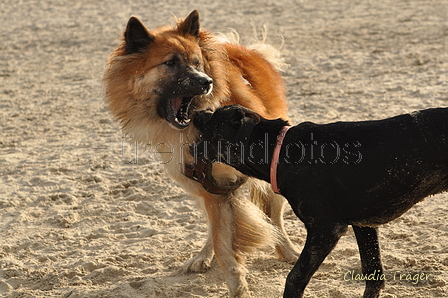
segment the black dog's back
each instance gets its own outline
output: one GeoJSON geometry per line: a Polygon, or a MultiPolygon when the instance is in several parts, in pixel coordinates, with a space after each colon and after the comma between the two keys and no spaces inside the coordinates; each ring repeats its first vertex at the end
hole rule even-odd
{"type": "MultiPolygon", "coordinates": [[[[425,110],[382,120],[355,122],[339,122],[321,125],[310,123],[303,123],[291,129],[285,140],[285,144],[280,161],[278,179],[283,194],[287,197],[300,196],[300,204],[308,204],[315,206],[320,203],[328,205],[323,209],[330,211],[328,216],[336,214],[345,218],[346,222],[352,224],[374,226],[387,222],[399,216],[419,201],[429,195],[438,193],[448,189],[448,108],[438,108],[425,110]],[[289,169],[282,171],[282,164],[289,169]]],[[[320,217],[327,214],[307,214],[320,217]]],[[[292,200],[291,205],[299,203],[292,200]]]]}

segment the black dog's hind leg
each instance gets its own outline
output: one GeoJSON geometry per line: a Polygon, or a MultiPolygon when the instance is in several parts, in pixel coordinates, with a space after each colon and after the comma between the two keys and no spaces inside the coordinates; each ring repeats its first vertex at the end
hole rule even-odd
{"type": "Polygon", "coordinates": [[[363,275],[372,275],[374,278],[370,280],[366,280],[366,286],[363,298],[378,298],[381,290],[384,287],[385,283],[383,276],[383,270],[380,257],[380,252],[378,240],[378,233],[377,228],[353,226],[359,249],[361,259],[363,275]]]}
{"type": "Polygon", "coordinates": [[[315,272],[319,267],[329,253],[333,250],[339,239],[347,230],[347,224],[329,223],[321,224],[313,223],[313,226],[307,228],[307,239],[303,250],[297,262],[287,277],[284,295],[283,298],[299,298],[303,296],[304,289],[315,272]]]}

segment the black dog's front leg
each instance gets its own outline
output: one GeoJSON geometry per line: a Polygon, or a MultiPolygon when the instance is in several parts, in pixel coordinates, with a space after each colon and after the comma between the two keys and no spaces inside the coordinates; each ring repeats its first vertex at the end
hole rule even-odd
{"type": "Polygon", "coordinates": [[[347,224],[331,223],[332,224],[325,223],[323,224],[313,224],[313,226],[307,228],[307,239],[303,250],[297,262],[287,277],[283,298],[299,298],[303,296],[304,289],[315,272],[319,267],[326,257],[333,249],[342,235],[347,231],[347,224]]]}
{"type": "Polygon", "coordinates": [[[372,275],[374,278],[366,280],[366,286],[363,298],[375,298],[379,297],[380,291],[384,287],[385,283],[383,276],[383,270],[380,257],[380,252],[378,240],[378,233],[377,228],[353,226],[358,244],[361,259],[363,275],[372,275]]]}

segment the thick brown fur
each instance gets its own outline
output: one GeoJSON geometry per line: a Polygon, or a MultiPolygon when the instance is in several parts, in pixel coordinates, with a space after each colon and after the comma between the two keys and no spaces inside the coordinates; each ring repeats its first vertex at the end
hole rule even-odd
{"type": "MultiPolygon", "coordinates": [[[[124,132],[141,143],[153,146],[162,151],[160,155],[168,174],[188,192],[198,199],[199,205],[205,210],[209,226],[209,237],[202,251],[184,265],[184,271],[202,271],[208,269],[214,254],[225,274],[231,297],[249,297],[249,292],[246,280],[243,253],[270,244],[275,244],[279,257],[292,263],[299,255],[285,233],[282,219],[285,200],[261,184],[251,181],[251,200],[246,200],[240,190],[224,195],[216,195],[206,192],[201,185],[183,175],[184,164],[192,162],[188,144],[196,141],[197,131],[193,125],[188,125],[188,116],[196,110],[215,109],[221,106],[237,103],[255,111],[267,119],[288,118],[282,78],[271,62],[264,58],[269,56],[243,46],[223,41],[211,33],[200,29],[198,12],[194,11],[184,20],[178,20],[175,26],[167,26],[149,31],[135,16],[130,19],[122,42],[110,55],[104,77],[106,102],[113,115],[120,123],[124,132]],[[179,79],[187,71],[198,77],[202,83],[195,87],[187,84],[191,79],[179,79]],[[176,109],[180,104],[180,98],[191,98],[187,108],[176,109]],[[171,144],[172,154],[166,154],[158,144],[171,144]],[[213,80],[212,87],[208,85],[208,77],[213,80]]],[[[221,164],[213,168],[213,176],[220,181],[235,181],[241,174],[228,166],[221,164]]],[[[271,51],[271,47],[265,45],[264,50],[271,51]]],[[[182,107],[187,106],[187,101],[182,101],[182,107]]]]}

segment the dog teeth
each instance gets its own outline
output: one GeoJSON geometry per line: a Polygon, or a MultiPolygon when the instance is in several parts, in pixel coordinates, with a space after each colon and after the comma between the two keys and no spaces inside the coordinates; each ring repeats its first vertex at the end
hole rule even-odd
{"type": "Polygon", "coordinates": [[[175,125],[179,128],[184,128],[188,126],[190,124],[191,120],[189,116],[189,108],[192,101],[193,97],[179,97],[171,100],[170,105],[171,113],[168,114],[172,115],[170,117],[171,121],[175,123],[175,125]]]}
{"type": "Polygon", "coordinates": [[[184,126],[186,126],[190,123],[191,119],[180,119],[176,118],[176,122],[181,125],[184,126]]]}
{"type": "Polygon", "coordinates": [[[191,119],[188,116],[186,112],[180,111],[179,112],[176,116],[176,118],[175,118],[178,123],[185,126],[189,124],[191,119]]]}

